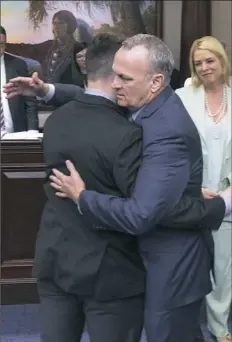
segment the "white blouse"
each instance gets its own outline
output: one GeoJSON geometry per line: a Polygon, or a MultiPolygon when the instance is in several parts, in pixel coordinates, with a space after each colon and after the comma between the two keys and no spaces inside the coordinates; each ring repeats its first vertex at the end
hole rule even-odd
{"type": "Polygon", "coordinates": [[[215,124],[211,118],[205,113],[205,129],[207,146],[208,152],[208,156],[203,158],[207,158],[207,170],[208,174],[206,183],[203,179],[204,188],[205,187],[218,192],[221,176],[221,172],[223,164],[224,153],[223,153],[227,137],[228,129],[227,127],[228,123],[228,115],[225,116],[219,123],[215,124]]]}

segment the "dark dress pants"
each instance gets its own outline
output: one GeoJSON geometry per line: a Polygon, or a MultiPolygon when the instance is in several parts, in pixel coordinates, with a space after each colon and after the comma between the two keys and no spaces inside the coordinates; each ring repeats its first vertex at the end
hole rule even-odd
{"type": "Polygon", "coordinates": [[[86,323],[91,342],[139,342],[143,326],[144,306],[144,295],[106,302],[98,302],[91,298],[81,298],[72,294],[68,294],[64,292],[54,284],[49,283],[38,283],[38,290],[40,298],[41,322],[41,342],[79,342],[80,340],[86,323]]]}
{"type": "Polygon", "coordinates": [[[156,312],[148,307],[145,310],[145,329],[147,337],[147,342],[204,342],[204,338],[200,326],[200,312],[203,300],[199,300],[188,305],[181,307],[176,308],[172,310],[165,310],[156,312]]]}

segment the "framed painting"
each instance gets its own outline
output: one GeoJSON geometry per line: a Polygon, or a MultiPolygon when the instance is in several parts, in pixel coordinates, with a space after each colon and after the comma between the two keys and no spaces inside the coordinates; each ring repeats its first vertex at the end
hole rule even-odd
{"type": "Polygon", "coordinates": [[[61,82],[61,74],[72,61],[73,57],[73,47],[77,42],[88,44],[96,34],[106,32],[115,34],[122,37],[127,37],[135,34],[142,33],[154,34],[162,38],[163,18],[163,0],[146,1],[83,1],[45,1],[31,0],[29,1],[1,1],[1,23],[7,31],[7,52],[18,56],[26,61],[29,68],[29,72],[38,71],[41,77],[47,82],[61,82]]]}

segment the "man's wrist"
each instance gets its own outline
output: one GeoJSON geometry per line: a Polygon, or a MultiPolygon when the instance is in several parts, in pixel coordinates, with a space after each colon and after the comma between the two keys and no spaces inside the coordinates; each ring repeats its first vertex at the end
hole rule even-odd
{"type": "Polygon", "coordinates": [[[49,90],[49,85],[45,83],[42,88],[37,90],[37,94],[35,95],[41,98],[43,98],[48,94],[49,90]]]}
{"type": "Polygon", "coordinates": [[[77,191],[77,193],[73,196],[72,200],[73,198],[73,201],[78,201],[80,198],[81,193],[86,189],[82,189],[81,191],[77,191]]]}
{"type": "Polygon", "coordinates": [[[49,102],[47,101],[51,100],[55,93],[55,86],[52,84],[45,83],[43,87],[44,88],[40,90],[40,95],[37,95],[37,99],[40,100],[44,101],[45,102],[49,102]]]}
{"type": "Polygon", "coordinates": [[[85,190],[84,188],[79,194],[77,197],[76,195],[74,200],[73,198],[73,200],[77,207],[80,214],[83,214],[83,212],[82,212],[80,203],[81,193],[82,195],[85,190]]]}

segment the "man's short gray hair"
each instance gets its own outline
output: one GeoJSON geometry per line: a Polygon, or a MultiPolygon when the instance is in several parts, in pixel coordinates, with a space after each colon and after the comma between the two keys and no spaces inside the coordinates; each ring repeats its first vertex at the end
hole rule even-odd
{"type": "Polygon", "coordinates": [[[137,46],[142,46],[148,50],[148,54],[149,72],[154,73],[162,73],[164,76],[164,81],[165,85],[169,85],[171,77],[174,67],[174,63],[175,65],[173,54],[167,46],[162,40],[157,37],[153,35],[143,34],[138,34],[128,38],[123,42],[122,47],[129,50],[137,46]]]}

